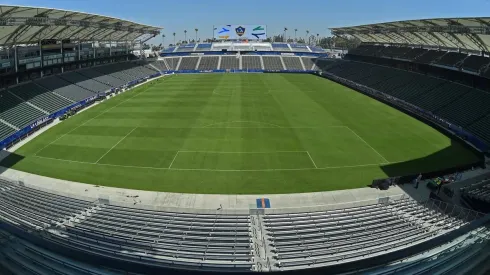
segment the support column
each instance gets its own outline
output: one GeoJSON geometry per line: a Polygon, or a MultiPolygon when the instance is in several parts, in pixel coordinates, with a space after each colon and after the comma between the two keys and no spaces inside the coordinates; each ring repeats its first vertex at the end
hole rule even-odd
{"type": "Polygon", "coordinates": [[[63,40],[61,40],[61,51],[60,49],[61,57],[61,73],[65,72],[64,71],[64,55],[63,40]]]}
{"type": "MultiPolygon", "coordinates": [[[[18,71],[18,66],[19,62],[18,55],[18,47],[16,46],[14,46],[14,67],[16,74],[18,71]]],[[[17,85],[19,83],[19,79],[17,75],[16,77],[16,81],[17,85]]]]}
{"type": "Polygon", "coordinates": [[[126,61],[130,60],[129,59],[128,54],[129,56],[129,44],[127,40],[126,42],[126,61]]]}
{"type": "Polygon", "coordinates": [[[41,70],[41,77],[45,76],[44,75],[44,70],[43,72],[44,64],[44,58],[42,49],[42,45],[41,40],[39,40],[39,44],[40,58],[41,62],[40,60],[41,70]]]}
{"type": "Polygon", "coordinates": [[[78,44],[78,59],[79,63],[78,67],[80,70],[81,66],[81,61],[80,63],[81,59],[81,42],[79,39],[78,44]]]}

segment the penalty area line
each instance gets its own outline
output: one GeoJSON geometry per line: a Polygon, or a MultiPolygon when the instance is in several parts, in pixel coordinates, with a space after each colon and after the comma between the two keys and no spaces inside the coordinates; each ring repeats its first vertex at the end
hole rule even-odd
{"type": "Polygon", "coordinates": [[[180,151],[177,151],[177,152],[174,157],[171,163],[168,168],[169,169],[171,169],[172,166],[180,151]]]}
{"type": "Polygon", "coordinates": [[[349,127],[348,126],[344,126],[349,130],[355,135],[364,143],[369,147],[378,155],[383,159],[385,163],[390,163],[385,157],[374,148],[366,141],[354,131],[349,127]]]}
{"type": "Polygon", "coordinates": [[[309,157],[311,161],[315,167],[315,168],[319,169],[318,168],[316,164],[310,154],[309,151],[305,151],[309,157]]]}
{"type": "Polygon", "coordinates": [[[125,139],[139,127],[136,127],[134,128],[127,134],[122,138],[114,145],[103,155],[94,163],[97,164],[98,164],[100,160],[101,160],[110,152],[125,139]]]}

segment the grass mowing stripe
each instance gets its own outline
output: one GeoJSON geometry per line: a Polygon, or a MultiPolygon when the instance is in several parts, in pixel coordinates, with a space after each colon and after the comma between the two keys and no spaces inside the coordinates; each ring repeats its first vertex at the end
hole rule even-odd
{"type": "Polygon", "coordinates": [[[73,163],[77,163],[90,165],[105,166],[127,168],[147,169],[154,170],[163,170],[186,171],[192,171],[225,172],[260,172],[283,171],[297,171],[320,170],[339,169],[352,168],[365,167],[380,166],[386,163],[378,163],[357,165],[337,166],[324,167],[316,168],[313,167],[309,168],[285,168],[263,169],[221,169],[187,168],[156,167],[146,166],[120,165],[118,164],[101,163],[87,162],[82,161],[70,160],[49,157],[39,156],[34,156],[34,157],[43,159],[47,159],[65,162],[73,163]]]}
{"type": "Polygon", "coordinates": [[[331,81],[311,75],[287,74],[201,74],[174,76],[170,82],[156,81],[135,90],[93,107],[88,115],[81,114],[56,126],[26,144],[2,162],[2,166],[40,175],[91,184],[154,191],[217,194],[259,194],[313,192],[365,187],[377,178],[423,173],[470,163],[478,158],[458,143],[417,120],[380,102],[331,81]],[[34,153],[73,128],[78,128],[35,156],[34,153]],[[133,128],[139,127],[108,153],[106,152],[133,128]],[[221,154],[205,153],[181,154],[185,151],[234,152],[221,154]],[[266,153],[252,152],[304,151],[296,154],[266,153]],[[219,92],[226,92],[229,96],[212,95],[215,89],[219,92]],[[83,123],[105,111],[105,113],[81,127],[83,123]],[[116,108],[107,109],[125,101],[116,108]],[[95,164],[105,152],[105,157],[95,164]]]}
{"type": "Polygon", "coordinates": [[[375,149],[367,142],[354,131],[349,127],[347,126],[345,127],[348,129],[355,135],[364,143],[369,147],[377,154],[387,163],[391,163],[388,160],[375,149]]]}
{"type": "Polygon", "coordinates": [[[46,148],[50,145],[54,143],[72,132],[98,117],[103,114],[114,108],[131,99],[146,91],[152,87],[150,86],[148,86],[148,87],[139,93],[129,98],[110,108],[88,120],[76,127],[49,143],[45,146],[40,149],[34,153],[34,157],[35,156],[40,152],[46,148]]]}
{"type": "Polygon", "coordinates": [[[136,127],[134,128],[127,134],[122,138],[114,145],[103,155],[95,162],[97,164],[102,159],[119,144],[132,133],[139,127],[136,127]]]}
{"type": "Polygon", "coordinates": [[[174,157],[168,168],[169,170],[171,168],[180,151],[177,151],[177,152],[174,157]]]}

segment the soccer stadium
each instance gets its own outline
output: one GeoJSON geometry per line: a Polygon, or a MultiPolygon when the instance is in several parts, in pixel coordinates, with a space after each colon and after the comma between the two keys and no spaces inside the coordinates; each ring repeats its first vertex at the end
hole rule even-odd
{"type": "Polygon", "coordinates": [[[490,270],[490,88],[490,17],[422,19],[330,28],[336,41],[356,41],[356,46],[324,47],[319,38],[270,41],[267,25],[213,25],[213,39],[202,42],[197,39],[149,50],[144,47],[148,41],[164,36],[164,28],[101,15],[59,9],[0,5],[0,274],[212,274],[269,272],[331,274],[484,274],[490,270]]]}

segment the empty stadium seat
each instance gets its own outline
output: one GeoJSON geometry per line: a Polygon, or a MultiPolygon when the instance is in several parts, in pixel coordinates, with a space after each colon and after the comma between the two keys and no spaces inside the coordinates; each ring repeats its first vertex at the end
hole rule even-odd
{"type": "Polygon", "coordinates": [[[221,62],[220,69],[229,70],[233,70],[231,69],[238,70],[239,68],[239,63],[240,59],[235,56],[222,56],[221,58],[221,62]]]}
{"type": "Polygon", "coordinates": [[[112,87],[118,87],[123,85],[126,83],[125,81],[115,77],[108,75],[105,74],[93,69],[84,69],[76,72],[78,73],[101,83],[112,87]]]}
{"type": "Polygon", "coordinates": [[[260,56],[243,55],[242,58],[242,68],[243,70],[254,69],[262,69],[261,63],[260,60],[260,56]]]}
{"type": "Polygon", "coordinates": [[[77,102],[87,98],[95,95],[95,93],[93,92],[71,83],[57,76],[50,76],[52,77],[42,78],[35,81],[35,82],[47,89],[56,94],[64,97],[70,100],[77,102]]]}
{"type": "Polygon", "coordinates": [[[2,122],[0,122],[0,140],[4,140],[2,139],[6,138],[14,133],[15,133],[15,129],[7,125],[2,122]]]}
{"type": "Polygon", "coordinates": [[[424,53],[416,58],[415,61],[419,63],[432,63],[432,62],[446,54],[448,52],[443,51],[433,50],[429,50],[424,53]]]}
{"type": "Polygon", "coordinates": [[[465,59],[462,68],[465,70],[473,72],[479,72],[481,68],[485,66],[486,65],[490,64],[490,58],[488,57],[474,55],[470,55],[469,57],[465,59]]]}
{"type": "Polygon", "coordinates": [[[31,123],[41,117],[45,116],[47,114],[29,105],[19,97],[14,95],[9,91],[0,91],[0,119],[1,119],[19,128],[22,128],[27,125],[31,123]]]}
{"type": "Polygon", "coordinates": [[[151,64],[157,68],[161,71],[165,71],[169,70],[169,69],[166,64],[165,61],[162,60],[158,60],[154,62],[149,63],[151,64]]]}
{"type": "Polygon", "coordinates": [[[93,92],[103,92],[111,89],[111,86],[97,81],[93,79],[89,79],[89,78],[77,73],[78,72],[69,72],[59,75],[60,79],[61,78],[76,85],[86,89],[93,92]]]}
{"type": "MultiPolygon", "coordinates": [[[[95,252],[122,259],[131,259],[137,255],[140,261],[158,265],[185,266],[196,268],[250,270],[252,266],[252,257],[250,225],[250,216],[246,214],[238,215],[185,213],[148,210],[108,205],[96,205],[90,202],[45,192],[0,179],[0,216],[19,226],[39,230],[63,223],[65,228],[60,235],[53,230],[48,239],[78,251],[95,252]],[[81,215],[85,217],[76,218],[81,215]]],[[[37,267],[40,271],[46,269],[38,255],[45,253],[27,245],[13,249],[41,265],[37,267]]],[[[77,267],[68,265],[66,270],[77,267]]],[[[62,268],[55,264],[55,268],[62,268]]]]}
{"type": "Polygon", "coordinates": [[[165,58],[169,70],[177,70],[177,67],[181,58],[182,57],[172,57],[170,58],[165,58]]]}
{"type": "Polygon", "coordinates": [[[280,56],[262,56],[263,61],[265,70],[284,70],[284,68],[281,61],[280,56]]]}
{"type": "Polygon", "coordinates": [[[198,57],[182,57],[182,60],[179,67],[176,69],[181,70],[195,70],[196,68],[197,63],[199,59],[198,57]]]}
{"type": "MultiPolygon", "coordinates": [[[[282,58],[286,67],[287,70],[303,70],[303,67],[301,63],[300,57],[291,57],[283,56],[282,58]]],[[[311,65],[310,67],[307,69],[311,69],[311,65]]],[[[265,60],[264,61],[265,63],[265,60]]]]}
{"type": "Polygon", "coordinates": [[[212,46],[212,44],[210,43],[199,43],[197,46],[196,51],[210,51],[212,46]]]}
{"type": "Polygon", "coordinates": [[[467,54],[455,52],[449,52],[444,55],[438,60],[434,63],[449,66],[454,66],[458,63],[460,62],[468,56],[467,54]]]}
{"type": "Polygon", "coordinates": [[[218,56],[203,56],[200,61],[198,68],[198,70],[216,70],[218,66],[219,58],[218,56]]]}
{"type": "Polygon", "coordinates": [[[307,45],[297,44],[290,44],[291,50],[294,52],[311,52],[307,45]]]}
{"type": "Polygon", "coordinates": [[[52,113],[65,107],[71,104],[72,102],[49,91],[49,90],[42,88],[31,81],[30,83],[28,83],[10,88],[10,91],[24,100],[28,101],[46,111],[52,113]]]}
{"type": "Polygon", "coordinates": [[[265,228],[271,244],[275,262],[280,270],[298,269],[312,267],[325,266],[362,259],[375,255],[377,256],[422,242],[435,236],[442,230],[457,228],[467,223],[474,218],[483,216],[475,212],[470,213],[476,216],[466,219],[462,216],[468,215],[467,210],[455,211],[447,211],[436,201],[429,201],[422,203],[406,198],[384,203],[332,210],[283,214],[268,214],[264,216],[265,228]]]}
{"type": "Polygon", "coordinates": [[[424,54],[428,51],[427,49],[419,48],[413,48],[407,52],[398,58],[400,58],[409,60],[413,60],[420,56],[424,54]]]}
{"type": "Polygon", "coordinates": [[[190,52],[194,51],[194,49],[196,45],[195,43],[190,43],[192,44],[187,44],[179,46],[176,51],[177,52],[190,52]]]}
{"type": "Polygon", "coordinates": [[[273,43],[271,44],[274,51],[289,51],[287,52],[291,51],[287,43],[273,43]]]}
{"type": "Polygon", "coordinates": [[[490,93],[482,91],[476,89],[472,89],[467,93],[463,96],[461,96],[458,100],[454,101],[437,111],[436,114],[460,126],[464,127],[470,124],[474,121],[490,113],[490,93]]]}
{"type": "Polygon", "coordinates": [[[318,70],[319,68],[315,62],[316,58],[306,57],[301,57],[304,64],[306,70],[318,70]]]}

